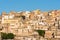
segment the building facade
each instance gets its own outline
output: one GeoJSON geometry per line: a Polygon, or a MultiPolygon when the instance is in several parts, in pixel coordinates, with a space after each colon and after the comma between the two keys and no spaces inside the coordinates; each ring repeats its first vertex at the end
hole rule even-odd
{"type": "Polygon", "coordinates": [[[3,12],[2,11],[2,15],[0,17],[0,32],[11,33],[15,34],[18,38],[19,36],[21,40],[24,40],[25,37],[25,40],[31,39],[29,40],[31,40],[32,37],[32,40],[45,40],[45,39],[48,40],[49,39],[54,40],[52,38],[58,39],[59,40],[60,38],[60,10],[55,10],[48,12],[43,12],[39,10],[36,10],[32,11],[30,13],[30,11],[16,12],[13,11],[9,13],[3,12]],[[44,39],[42,38],[39,39],[38,37],[39,37],[37,32],[34,30],[45,30],[45,32],[44,39]],[[34,37],[35,34],[37,38],[34,37]],[[24,38],[23,39],[23,37],[24,37],[24,38]],[[27,37],[27,38],[26,39],[26,37],[27,37]]]}

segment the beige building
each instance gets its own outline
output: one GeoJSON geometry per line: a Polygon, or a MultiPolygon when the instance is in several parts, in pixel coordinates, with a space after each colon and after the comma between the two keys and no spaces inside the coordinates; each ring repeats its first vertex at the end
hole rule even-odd
{"type": "MultiPolygon", "coordinates": [[[[2,12],[2,15],[0,17],[0,32],[13,33],[17,36],[21,37],[21,38],[25,36],[29,37],[31,38],[29,39],[31,40],[32,37],[32,40],[38,40],[33,37],[35,36],[30,37],[31,35],[36,35],[34,34],[39,35],[33,30],[45,30],[45,37],[44,38],[60,38],[60,28],[59,30],[60,26],[59,28],[60,24],[60,11],[58,10],[54,10],[50,12],[42,12],[40,10],[36,10],[32,11],[31,12],[29,11],[17,12],[11,11],[10,13],[2,12]]],[[[25,40],[27,39],[26,37],[25,40]]],[[[48,39],[46,39],[46,40],[47,40],[48,39]]]]}

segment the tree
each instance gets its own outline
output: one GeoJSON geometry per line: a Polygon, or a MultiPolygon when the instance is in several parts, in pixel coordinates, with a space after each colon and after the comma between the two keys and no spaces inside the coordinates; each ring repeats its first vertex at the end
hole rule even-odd
{"type": "Polygon", "coordinates": [[[13,39],[15,35],[12,33],[7,33],[9,34],[5,33],[1,33],[2,40],[3,39],[13,39]]]}
{"type": "Polygon", "coordinates": [[[38,32],[39,35],[44,37],[45,33],[45,31],[43,30],[36,30],[34,31],[38,32]]]}
{"type": "Polygon", "coordinates": [[[3,39],[7,39],[7,34],[5,33],[1,33],[1,38],[3,39]]]}
{"type": "Polygon", "coordinates": [[[7,39],[13,39],[14,38],[14,34],[12,33],[8,33],[7,35],[7,39]]]}

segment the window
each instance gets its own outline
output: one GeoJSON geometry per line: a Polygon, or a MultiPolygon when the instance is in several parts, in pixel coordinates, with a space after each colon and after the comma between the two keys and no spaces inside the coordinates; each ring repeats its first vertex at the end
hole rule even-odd
{"type": "Polygon", "coordinates": [[[3,28],[3,26],[0,26],[0,30],[4,29],[3,28]]]}
{"type": "Polygon", "coordinates": [[[25,16],[21,16],[23,19],[24,21],[25,17],[25,16]]]}
{"type": "Polygon", "coordinates": [[[10,15],[9,18],[13,18],[14,16],[15,15],[10,15]]]}
{"type": "Polygon", "coordinates": [[[5,19],[8,19],[8,16],[4,16],[5,19]]]}

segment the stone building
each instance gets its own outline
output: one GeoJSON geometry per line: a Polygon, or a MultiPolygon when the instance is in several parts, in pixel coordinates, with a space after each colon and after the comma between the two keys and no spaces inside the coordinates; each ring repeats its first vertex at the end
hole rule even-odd
{"type": "MultiPolygon", "coordinates": [[[[37,39],[38,35],[37,37],[38,33],[33,30],[45,30],[45,34],[44,39],[40,38],[43,40],[45,39],[48,40],[48,38],[52,39],[50,38],[56,38],[56,39],[60,38],[60,10],[55,10],[48,12],[43,12],[39,10],[35,10],[33,11],[27,11],[17,12],[11,11],[10,13],[2,12],[2,15],[0,17],[0,32],[11,33],[15,34],[16,36],[17,37],[18,37],[22,40],[26,39],[25,40],[27,39],[28,40],[28,39],[33,40],[37,40],[37,39]],[[36,35],[36,38],[34,38],[35,36],[33,35],[36,35]]],[[[38,38],[38,40],[39,40],[39,39],[38,38]]]]}

